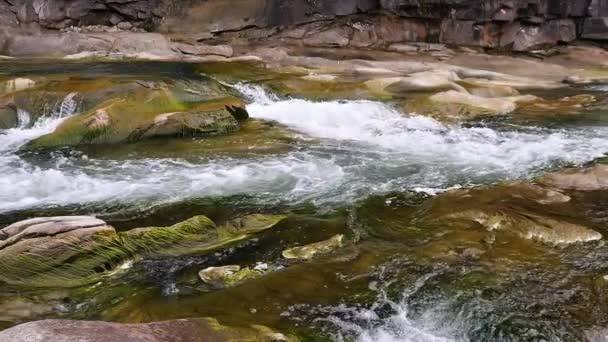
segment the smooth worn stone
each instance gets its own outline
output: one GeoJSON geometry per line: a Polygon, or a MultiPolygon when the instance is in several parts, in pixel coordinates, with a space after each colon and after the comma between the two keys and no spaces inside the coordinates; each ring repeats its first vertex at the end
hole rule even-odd
{"type": "Polygon", "coordinates": [[[502,114],[509,113],[515,110],[519,102],[528,102],[535,101],[537,98],[531,95],[494,98],[488,98],[465,93],[454,91],[445,92],[436,94],[430,97],[432,101],[440,103],[447,103],[458,104],[481,108],[490,112],[502,114]]]}
{"type": "Polygon", "coordinates": [[[604,190],[608,189],[608,165],[602,164],[598,164],[594,166],[586,168],[573,168],[547,174],[539,178],[538,182],[544,185],[560,189],[570,190],[591,191],[604,190]]]}
{"type": "Polygon", "coordinates": [[[25,323],[0,332],[0,339],[4,342],[44,342],[51,341],[74,342],[93,342],[116,341],[143,342],[172,342],[245,341],[295,341],[295,339],[259,325],[233,327],[220,324],[217,320],[209,318],[191,318],[141,324],[126,324],[95,321],[47,320],[25,323]]]}
{"type": "Polygon", "coordinates": [[[233,48],[228,45],[199,45],[201,44],[193,45],[179,43],[174,44],[176,49],[183,53],[188,55],[203,56],[213,55],[227,57],[231,57],[234,55],[233,48]]]}
{"type": "Polygon", "coordinates": [[[291,259],[311,259],[318,255],[325,254],[329,253],[339,248],[343,247],[344,235],[336,235],[331,238],[327,240],[318,242],[303,246],[290,248],[283,251],[282,254],[284,258],[291,259]]]}

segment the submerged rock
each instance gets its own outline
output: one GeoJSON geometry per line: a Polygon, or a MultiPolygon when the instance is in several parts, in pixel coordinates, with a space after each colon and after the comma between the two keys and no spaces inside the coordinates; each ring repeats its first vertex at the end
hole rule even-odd
{"type": "Polygon", "coordinates": [[[343,247],[344,235],[338,234],[327,240],[318,242],[303,246],[290,248],[283,251],[282,254],[284,258],[291,259],[311,259],[317,255],[322,254],[326,254],[331,252],[336,249],[343,247]]]}
{"type": "Polygon", "coordinates": [[[295,341],[295,339],[274,331],[263,326],[256,325],[233,327],[220,324],[217,320],[210,318],[191,318],[160,322],[141,324],[125,324],[94,321],[46,320],[26,323],[0,332],[0,340],[7,342],[41,342],[46,341],[83,342],[119,341],[140,342],[159,342],[182,341],[200,342],[213,341],[295,341]]]}
{"type": "Polygon", "coordinates": [[[608,189],[608,165],[602,164],[598,164],[594,166],[586,168],[572,168],[557,172],[549,173],[539,178],[538,181],[544,185],[560,189],[574,190],[589,191],[604,190],[608,189]]]}
{"type": "Polygon", "coordinates": [[[198,274],[200,279],[205,283],[216,288],[220,288],[233,286],[247,280],[256,278],[263,274],[258,269],[242,268],[237,265],[228,265],[230,266],[210,267],[200,271],[198,274]]]}
{"type": "Polygon", "coordinates": [[[424,222],[445,224],[456,227],[468,228],[483,227],[487,232],[502,231],[508,233],[513,233],[525,239],[534,240],[550,244],[566,244],[599,240],[603,236],[598,232],[587,227],[585,223],[573,223],[555,215],[549,208],[553,207],[563,213],[571,198],[557,191],[530,184],[520,183],[509,183],[503,185],[465,190],[456,190],[447,192],[431,199],[421,211],[424,222]]]}

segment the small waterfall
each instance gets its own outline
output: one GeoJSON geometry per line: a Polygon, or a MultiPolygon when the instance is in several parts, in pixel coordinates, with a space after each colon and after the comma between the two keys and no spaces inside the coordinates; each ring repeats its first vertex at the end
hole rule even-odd
{"type": "Polygon", "coordinates": [[[60,120],[73,115],[77,112],[79,104],[77,98],[78,93],[72,92],[65,96],[63,100],[58,104],[50,115],[43,115],[38,118],[33,126],[35,128],[40,129],[47,128],[51,131],[62,121],[60,120]]]}
{"type": "Polygon", "coordinates": [[[56,118],[61,118],[72,115],[77,111],[78,104],[76,100],[75,99],[78,94],[79,93],[73,92],[67,95],[63,100],[60,105],[56,113],[56,118]]]}
{"type": "Polygon", "coordinates": [[[31,122],[31,117],[30,113],[25,110],[19,108],[18,110],[17,108],[17,127],[21,129],[26,129],[24,128],[30,127],[29,126],[31,122]]]}

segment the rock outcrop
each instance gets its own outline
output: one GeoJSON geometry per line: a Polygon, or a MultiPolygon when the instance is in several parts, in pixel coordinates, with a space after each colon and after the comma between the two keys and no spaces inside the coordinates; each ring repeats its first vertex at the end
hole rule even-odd
{"type": "MultiPolygon", "coordinates": [[[[601,0],[426,0],[343,0],[339,1],[273,0],[237,1],[233,0],[187,1],[149,0],[118,1],[110,0],[51,0],[43,2],[32,0],[2,0],[0,4],[0,28],[0,54],[13,55],[16,49],[23,53],[28,52],[22,43],[38,39],[46,47],[56,41],[67,43],[75,49],[89,41],[96,41],[95,37],[64,33],[50,39],[42,39],[33,32],[99,25],[121,31],[148,31],[178,34],[190,42],[213,41],[255,40],[271,38],[312,46],[386,47],[395,43],[418,41],[526,51],[581,39],[608,40],[608,4],[601,0]]],[[[231,54],[227,49],[200,48],[183,45],[176,48],[188,54],[208,53],[223,56],[231,54]]],[[[97,37],[103,41],[110,45],[108,37],[97,37]]],[[[35,50],[37,44],[25,44],[35,50]]]]}

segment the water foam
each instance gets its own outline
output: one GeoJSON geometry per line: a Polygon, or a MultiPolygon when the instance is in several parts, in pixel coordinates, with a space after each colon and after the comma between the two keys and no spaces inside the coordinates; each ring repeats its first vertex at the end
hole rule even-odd
{"type": "Polygon", "coordinates": [[[425,164],[448,164],[469,169],[473,172],[488,172],[503,171],[514,176],[521,176],[533,169],[543,167],[555,161],[579,163],[602,156],[608,149],[608,141],[605,128],[573,131],[541,129],[532,128],[518,131],[499,131],[485,127],[473,127],[449,126],[431,118],[417,115],[405,115],[386,104],[369,101],[344,101],[314,102],[298,99],[279,100],[269,96],[257,85],[238,85],[237,88],[254,101],[248,108],[250,115],[255,118],[275,121],[312,137],[357,143],[356,150],[364,144],[391,154],[395,157],[425,164]]]}

